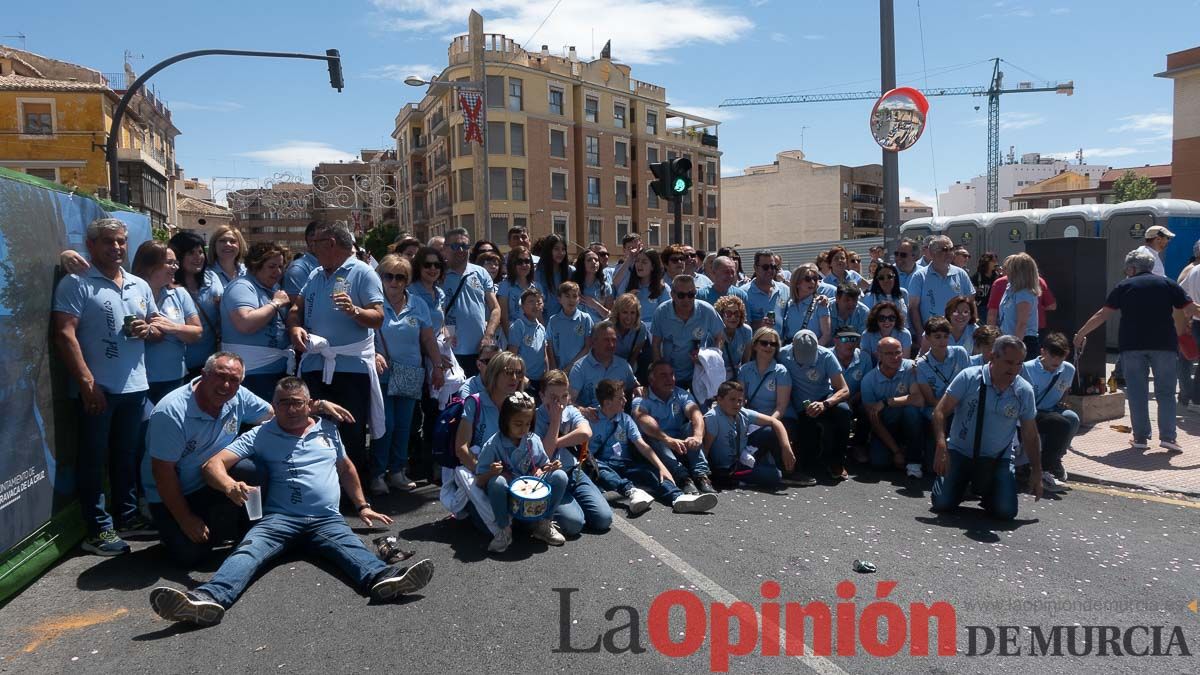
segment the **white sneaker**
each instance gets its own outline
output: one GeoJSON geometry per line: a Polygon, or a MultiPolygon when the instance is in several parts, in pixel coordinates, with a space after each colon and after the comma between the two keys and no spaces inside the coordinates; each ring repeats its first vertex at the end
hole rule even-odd
{"type": "Polygon", "coordinates": [[[655,499],[647,492],[637,487],[633,487],[626,496],[629,501],[628,511],[630,515],[637,515],[649,510],[655,499]]]}
{"type": "Polygon", "coordinates": [[[1139,441],[1135,439],[1131,439],[1130,444],[1133,449],[1138,450],[1147,450],[1151,447],[1148,441],[1139,441]]]}
{"type": "Polygon", "coordinates": [[[399,469],[390,475],[387,482],[390,487],[400,490],[411,490],[416,488],[416,483],[411,480],[406,474],[403,469],[399,469]]]}
{"type": "Polygon", "coordinates": [[[372,480],[369,488],[372,495],[385,495],[389,494],[389,489],[387,484],[382,476],[379,476],[372,480]]]}
{"type": "Polygon", "coordinates": [[[1160,441],[1160,447],[1168,450],[1169,454],[1182,454],[1184,450],[1176,441],[1160,441]]]}
{"type": "Polygon", "coordinates": [[[906,465],[906,476],[915,479],[920,479],[923,477],[922,466],[918,463],[911,463],[906,465]]]}
{"type": "Polygon", "coordinates": [[[1050,472],[1043,471],[1042,476],[1043,491],[1050,493],[1062,493],[1067,491],[1067,487],[1050,472]]]}
{"type": "Polygon", "coordinates": [[[511,526],[501,529],[494,537],[488,547],[488,551],[498,553],[503,553],[511,544],[513,539],[511,526]]]}
{"type": "Polygon", "coordinates": [[[561,546],[565,544],[566,540],[557,527],[551,518],[545,518],[536,523],[531,534],[532,538],[536,539],[553,546],[561,546]]]}
{"type": "Polygon", "coordinates": [[[716,494],[703,494],[691,495],[683,494],[676,498],[672,504],[674,513],[700,513],[709,511],[717,505],[718,499],[716,494]]]}

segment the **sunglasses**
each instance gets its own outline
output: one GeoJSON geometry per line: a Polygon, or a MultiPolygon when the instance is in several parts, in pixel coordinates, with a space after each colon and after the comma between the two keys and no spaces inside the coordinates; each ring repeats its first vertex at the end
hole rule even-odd
{"type": "Polygon", "coordinates": [[[895,257],[900,258],[905,258],[909,257],[910,254],[905,252],[901,252],[897,251],[896,253],[895,251],[895,257]]]}
{"type": "Polygon", "coordinates": [[[758,267],[765,271],[776,271],[780,268],[773,264],[765,264],[758,267]]]}
{"type": "Polygon", "coordinates": [[[674,294],[676,298],[681,299],[694,299],[697,297],[697,293],[695,291],[691,292],[677,292],[674,294]]]}
{"type": "Polygon", "coordinates": [[[935,253],[944,253],[951,252],[953,249],[949,247],[935,247],[930,250],[935,253]]]}
{"type": "Polygon", "coordinates": [[[477,253],[478,255],[482,255],[488,253],[497,253],[499,252],[495,249],[491,248],[486,248],[488,249],[480,249],[477,253]]]}
{"type": "Polygon", "coordinates": [[[532,265],[533,262],[532,259],[526,259],[517,259],[515,262],[516,265],[532,265]]]}
{"type": "Polygon", "coordinates": [[[601,258],[608,258],[610,255],[608,251],[600,251],[602,252],[597,252],[596,255],[601,258]]]}
{"type": "Polygon", "coordinates": [[[524,370],[519,368],[509,368],[503,370],[503,373],[511,377],[524,377],[524,370]]]}
{"type": "Polygon", "coordinates": [[[469,244],[463,243],[455,243],[453,244],[449,244],[449,248],[454,251],[461,252],[469,250],[470,247],[469,244]]]}
{"type": "Polygon", "coordinates": [[[880,322],[893,322],[893,323],[897,320],[897,316],[893,315],[881,315],[876,318],[880,322]]]}
{"type": "Polygon", "coordinates": [[[838,336],[838,341],[842,343],[859,342],[861,337],[857,336],[838,336]]]}
{"type": "Polygon", "coordinates": [[[445,265],[442,261],[424,261],[421,266],[425,269],[443,269],[445,265]]]}
{"type": "Polygon", "coordinates": [[[409,278],[408,275],[401,273],[391,273],[385,272],[380,274],[380,276],[383,282],[387,283],[395,281],[398,282],[407,282],[409,278]]]}
{"type": "Polygon", "coordinates": [[[737,310],[726,310],[721,313],[722,317],[737,318],[741,318],[741,312],[737,310]]]}
{"type": "Polygon", "coordinates": [[[771,340],[757,340],[756,342],[759,346],[775,348],[779,348],[779,343],[771,340]]]}
{"type": "Polygon", "coordinates": [[[895,280],[897,276],[893,275],[880,275],[876,278],[881,281],[886,280],[895,280]]]}
{"type": "Polygon", "coordinates": [[[803,281],[816,282],[820,282],[823,278],[819,276],[810,276],[812,275],[803,277],[803,281]]]}

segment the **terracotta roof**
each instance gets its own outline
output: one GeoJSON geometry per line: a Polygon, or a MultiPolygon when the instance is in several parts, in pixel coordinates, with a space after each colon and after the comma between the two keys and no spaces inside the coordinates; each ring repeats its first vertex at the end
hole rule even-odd
{"type": "Polygon", "coordinates": [[[1161,165],[1154,165],[1139,167],[1113,168],[1103,174],[1100,179],[1101,184],[1114,182],[1120,178],[1128,171],[1133,171],[1136,175],[1148,177],[1153,180],[1158,179],[1170,178],[1172,175],[1172,164],[1165,164],[1161,165]]]}
{"type": "Polygon", "coordinates": [[[19,52],[0,46],[0,57],[11,59],[30,71],[36,76],[43,76],[40,70],[23,58],[19,52]]]}
{"type": "Polygon", "coordinates": [[[224,216],[232,217],[232,212],[228,209],[215,204],[183,195],[177,195],[177,211],[188,213],[197,213],[205,215],[224,216]]]}
{"type": "Polygon", "coordinates": [[[107,92],[111,91],[108,87],[100,83],[64,80],[55,80],[15,75],[0,76],[0,90],[41,91],[84,91],[107,92]]]}
{"type": "Polygon", "coordinates": [[[900,204],[900,206],[910,208],[924,208],[926,209],[931,208],[930,206],[921,202],[914,200],[907,196],[900,204]]]}

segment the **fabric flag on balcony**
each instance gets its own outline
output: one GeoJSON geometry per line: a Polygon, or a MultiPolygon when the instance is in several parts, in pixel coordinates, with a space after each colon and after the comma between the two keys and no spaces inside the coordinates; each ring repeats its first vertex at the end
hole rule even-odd
{"type": "Polygon", "coordinates": [[[464,91],[459,93],[459,104],[464,116],[464,139],[467,144],[474,140],[482,146],[484,141],[481,123],[482,97],[479,92],[464,91]]]}

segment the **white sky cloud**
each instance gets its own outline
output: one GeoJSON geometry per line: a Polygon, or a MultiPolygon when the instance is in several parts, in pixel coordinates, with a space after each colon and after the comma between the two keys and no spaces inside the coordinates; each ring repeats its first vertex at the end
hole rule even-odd
{"type": "MultiPolygon", "coordinates": [[[[677,105],[673,104],[669,108],[682,112],[696,115],[721,122],[727,122],[732,119],[736,119],[738,116],[727,109],[704,106],[696,106],[681,104],[677,105]]],[[[668,122],[668,126],[677,126],[683,121],[679,118],[671,118],[668,122]]]]}
{"type": "MultiPolygon", "coordinates": [[[[1002,112],[1000,116],[1000,127],[1002,131],[1018,130],[1040,125],[1045,123],[1046,118],[1039,114],[1023,112],[1002,112]]],[[[977,117],[963,123],[968,126],[981,127],[986,126],[987,121],[986,117],[977,117]]]]}
{"type": "Polygon", "coordinates": [[[241,104],[230,101],[217,101],[193,102],[176,100],[170,102],[169,106],[172,111],[231,112],[244,108],[241,104]]]}
{"type": "MultiPolygon", "coordinates": [[[[1130,147],[1118,146],[1119,147],[1097,148],[1083,148],[1083,154],[1086,162],[1091,162],[1096,160],[1121,157],[1145,152],[1146,151],[1130,147]]],[[[1075,159],[1078,150],[1053,153],[1043,153],[1043,156],[1058,159],[1070,161],[1075,159]]]]}
{"type": "Polygon", "coordinates": [[[801,37],[806,40],[821,40],[825,39],[825,36],[821,34],[806,34],[801,37]]]}
{"type": "Polygon", "coordinates": [[[721,166],[721,177],[739,176],[744,173],[744,167],[740,167],[723,164],[721,166]]]}
{"type": "Polygon", "coordinates": [[[409,75],[416,75],[426,79],[429,79],[441,73],[443,69],[433,65],[420,63],[422,64],[389,64],[377,67],[369,70],[360,77],[368,79],[377,79],[394,80],[401,83],[409,75]]]}
{"type": "Polygon", "coordinates": [[[1141,133],[1149,135],[1137,140],[1137,144],[1149,144],[1172,139],[1173,117],[1172,113],[1152,112],[1124,116],[1118,119],[1119,125],[1109,129],[1110,132],[1119,133],[1141,133]]]}
{"type": "Polygon", "coordinates": [[[926,204],[934,209],[934,216],[938,215],[937,204],[935,197],[932,193],[925,192],[911,187],[899,186],[899,194],[901,202],[906,198],[926,204]]]}
{"type": "Polygon", "coordinates": [[[1060,7],[1050,9],[1050,15],[1064,15],[1070,13],[1070,8],[1060,7]]]}
{"type": "Polygon", "coordinates": [[[786,34],[779,32],[772,32],[769,37],[773,41],[783,43],[787,43],[788,41],[786,34]]]}
{"type": "Polygon", "coordinates": [[[528,40],[530,49],[536,49],[542,44],[550,45],[556,54],[565,45],[576,45],[581,54],[588,54],[594,33],[596,50],[612,37],[614,58],[625,63],[646,64],[670,61],[667,53],[671,48],[697,42],[725,44],[735,41],[749,32],[754,25],[747,17],[707,0],[694,0],[686,5],[662,1],[605,0],[602,12],[591,2],[563,2],[555,9],[556,0],[371,0],[382,15],[382,25],[391,30],[407,32],[424,32],[447,29],[465,34],[467,17],[473,8],[485,17],[485,32],[502,34],[522,44],[528,40]]]}
{"type": "Polygon", "coordinates": [[[273,148],[237,153],[237,156],[252,159],[274,167],[310,169],[322,162],[355,161],[357,156],[338,149],[326,143],[320,142],[291,140],[273,148]]]}

